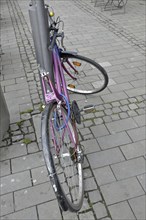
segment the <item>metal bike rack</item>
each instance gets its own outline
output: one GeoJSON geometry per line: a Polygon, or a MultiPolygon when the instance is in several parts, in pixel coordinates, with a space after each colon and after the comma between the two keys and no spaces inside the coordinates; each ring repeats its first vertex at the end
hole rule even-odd
{"type": "MultiPolygon", "coordinates": [[[[118,13],[113,13],[114,9],[116,11],[119,11],[121,13],[125,13],[126,11],[125,3],[121,8],[120,6],[116,6],[114,5],[114,1],[118,1],[116,0],[95,0],[94,4],[95,2],[95,5],[93,6],[97,7],[101,7],[101,11],[111,11],[111,15],[116,14],[118,13]]],[[[123,1],[124,0],[121,0],[121,4],[123,1]]]]}
{"type": "Polygon", "coordinates": [[[45,71],[50,73],[50,77],[53,83],[53,75],[52,58],[51,53],[48,48],[49,48],[50,42],[50,38],[48,20],[48,16],[47,14],[48,10],[49,9],[45,8],[44,0],[32,0],[32,4],[30,4],[29,10],[29,14],[32,31],[32,33],[34,44],[36,55],[37,62],[40,66],[40,68],[45,70],[45,71]]]}

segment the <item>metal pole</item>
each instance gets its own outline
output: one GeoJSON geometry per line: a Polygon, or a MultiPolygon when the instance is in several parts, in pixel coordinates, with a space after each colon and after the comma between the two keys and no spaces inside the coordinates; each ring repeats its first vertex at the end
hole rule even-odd
{"type": "Polygon", "coordinates": [[[31,0],[33,6],[34,5],[36,4],[36,0],[31,0]]]}
{"type": "Polygon", "coordinates": [[[45,8],[44,1],[45,0],[37,0],[37,13],[39,28],[41,41],[42,49],[42,54],[44,63],[44,67],[45,71],[49,72],[51,76],[53,76],[52,65],[52,57],[51,53],[48,49],[50,44],[50,40],[49,27],[48,23],[47,12],[45,8]]]}
{"type": "Polygon", "coordinates": [[[37,15],[36,8],[36,4],[34,4],[34,0],[33,0],[32,4],[29,8],[30,24],[31,22],[32,31],[32,35],[34,43],[35,49],[35,51],[37,62],[42,68],[44,67],[44,63],[42,53],[42,46],[41,41],[39,28],[37,15]]]}

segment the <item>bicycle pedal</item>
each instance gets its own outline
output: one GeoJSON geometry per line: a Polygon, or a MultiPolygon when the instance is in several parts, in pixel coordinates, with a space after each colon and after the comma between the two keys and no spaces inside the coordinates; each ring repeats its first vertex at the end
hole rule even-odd
{"type": "Polygon", "coordinates": [[[84,113],[89,113],[94,112],[95,108],[94,105],[87,105],[86,107],[85,105],[83,109],[84,113]]]}

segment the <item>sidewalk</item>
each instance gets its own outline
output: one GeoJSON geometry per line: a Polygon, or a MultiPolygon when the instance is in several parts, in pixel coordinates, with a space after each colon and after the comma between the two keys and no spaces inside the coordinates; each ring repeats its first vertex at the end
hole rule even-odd
{"type": "Polygon", "coordinates": [[[110,80],[108,88],[99,94],[87,96],[73,95],[78,102],[79,106],[96,103],[98,106],[95,113],[85,114],[83,117],[83,122],[79,129],[81,139],[81,143],[85,148],[84,174],[85,192],[85,196],[83,206],[79,213],[61,212],[59,208],[50,184],[46,168],[44,163],[40,138],[40,122],[41,112],[40,105],[42,101],[42,97],[30,26],[28,11],[29,0],[1,0],[1,15],[0,19],[1,27],[1,42],[2,50],[1,61],[2,65],[1,82],[10,113],[10,117],[11,123],[9,132],[6,135],[0,147],[0,161],[1,169],[0,173],[1,179],[0,186],[1,220],[10,220],[14,219],[23,220],[71,220],[96,219],[109,220],[145,220],[146,205],[145,198],[146,187],[145,124],[145,62],[144,51],[145,47],[144,36],[145,18],[143,1],[129,0],[126,9],[126,14],[119,14],[111,16],[109,12],[101,12],[100,8],[94,7],[90,0],[63,0],[59,1],[55,0],[49,2],[55,10],[56,15],[60,15],[65,24],[65,44],[68,50],[76,50],[81,54],[97,61],[107,70],[110,80]]]}

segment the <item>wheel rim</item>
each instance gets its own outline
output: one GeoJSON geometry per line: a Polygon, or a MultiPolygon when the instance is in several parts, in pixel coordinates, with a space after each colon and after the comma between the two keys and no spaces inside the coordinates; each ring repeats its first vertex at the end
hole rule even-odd
{"type": "Polygon", "coordinates": [[[105,79],[103,73],[101,73],[101,70],[92,62],[76,57],[70,57],[63,59],[63,65],[65,73],[65,75],[64,73],[67,83],[67,89],[70,91],[78,93],[87,94],[91,94],[102,90],[105,86],[105,79]]]}
{"type": "Polygon", "coordinates": [[[77,157],[79,149],[75,142],[75,133],[70,121],[69,121],[64,129],[56,129],[54,121],[55,120],[57,120],[58,125],[61,126],[64,122],[66,115],[66,111],[61,107],[59,111],[59,117],[57,117],[57,119],[54,118],[54,112],[56,111],[57,105],[55,105],[52,109],[49,120],[49,125],[50,125],[48,130],[50,142],[52,158],[53,158],[57,176],[64,194],[64,196],[69,206],[73,207],[73,209],[78,209],[82,202],[83,186],[82,166],[81,162],[77,163],[77,157]]]}

